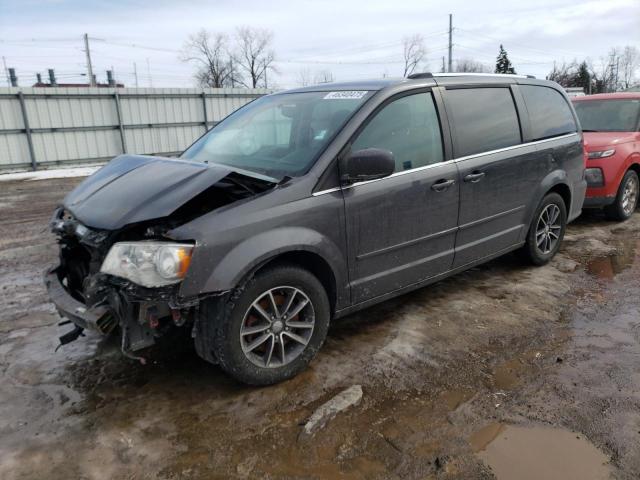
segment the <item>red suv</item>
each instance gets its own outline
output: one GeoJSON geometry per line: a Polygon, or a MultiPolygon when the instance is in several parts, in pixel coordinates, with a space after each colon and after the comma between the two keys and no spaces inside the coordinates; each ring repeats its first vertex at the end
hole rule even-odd
{"type": "Polygon", "coordinates": [[[614,93],[576,97],[572,99],[584,133],[585,143],[588,156],[585,174],[588,186],[583,208],[598,208],[603,207],[608,217],[614,220],[622,221],[628,219],[637,208],[640,189],[640,93],[614,93]]]}

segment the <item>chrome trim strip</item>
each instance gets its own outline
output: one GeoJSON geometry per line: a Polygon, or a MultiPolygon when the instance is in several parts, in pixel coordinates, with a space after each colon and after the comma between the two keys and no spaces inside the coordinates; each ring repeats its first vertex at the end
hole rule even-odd
{"type": "Polygon", "coordinates": [[[530,142],[520,144],[489,151],[466,156],[460,157],[446,161],[423,166],[412,169],[396,172],[386,177],[366,181],[358,182],[342,187],[335,187],[313,193],[312,196],[317,196],[342,190],[347,190],[351,188],[387,179],[425,170],[436,167],[486,156],[526,147],[542,144],[567,138],[574,136],[578,136],[578,132],[574,132],[568,134],[541,140],[530,142]]]}
{"type": "Polygon", "coordinates": [[[343,188],[341,187],[334,187],[332,188],[316,192],[313,193],[312,196],[318,196],[334,192],[339,191],[343,188]]]}
{"type": "Polygon", "coordinates": [[[556,137],[524,143],[490,151],[470,155],[456,158],[454,161],[459,162],[480,157],[494,154],[517,149],[523,147],[527,147],[545,143],[562,139],[577,135],[577,132],[567,134],[556,137]]]}

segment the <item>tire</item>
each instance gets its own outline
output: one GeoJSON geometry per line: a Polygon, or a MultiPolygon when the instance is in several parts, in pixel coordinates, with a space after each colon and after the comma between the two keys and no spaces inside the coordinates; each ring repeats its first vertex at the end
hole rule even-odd
{"type": "Polygon", "coordinates": [[[632,216],[638,204],[638,198],[640,195],[640,181],[636,172],[632,170],[628,170],[624,176],[620,184],[614,203],[605,207],[604,210],[608,219],[615,221],[626,221],[632,216]]]}
{"type": "Polygon", "coordinates": [[[521,255],[527,262],[537,266],[541,266],[547,264],[555,255],[559,249],[566,230],[567,218],[566,206],[562,197],[556,193],[549,193],[544,198],[536,210],[526,238],[526,242],[520,251],[521,255]],[[557,212],[558,216],[551,223],[550,228],[545,228],[545,223],[549,223],[549,218],[548,214],[552,214],[552,220],[557,212]]]}
{"type": "Polygon", "coordinates": [[[205,360],[214,361],[230,376],[243,383],[254,385],[267,385],[277,383],[293,377],[306,368],[323,344],[327,334],[330,318],[330,307],[326,291],[318,279],[308,271],[294,265],[278,265],[259,272],[229,297],[206,299],[201,306],[196,334],[196,349],[205,360]],[[277,310],[274,315],[274,302],[277,310]]]}

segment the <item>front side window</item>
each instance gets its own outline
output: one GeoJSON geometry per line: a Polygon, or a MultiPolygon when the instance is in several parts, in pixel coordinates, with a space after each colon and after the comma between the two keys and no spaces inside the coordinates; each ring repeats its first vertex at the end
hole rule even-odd
{"type": "Polygon", "coordinates": [[[325,92],[305,92],[264,96],[245,106],[222,121],[185,151],[180,158],[224,165],[234,168],[250,171],[278,179],[303,175],[309,169],[331,140],[353,114],[373,93],[366,91],[345,91],[325,92]]]}
{"type": "Polygon", "coordinates": [[[442,139],[438,117],[432,95],[428,93],[420,93],[402,97],[390,103],[381,109],[364,128],[352,144],[351,150],[355,151],[368,148],[378,148],[387,150],[393,153],[396,163],[395,172],[408,170],[443,161],[443,152],[442,139]]]}
{"type": "Polygon", "coordinates": [[[640,99],[627,99],[623,100],[594,100],[574,101],[574,107],[582,127],[583,131],[620,132],[632,132],[638,130],[638,123],[640,119],[640,99]]]}
{"type": "Polygon", "coordinates": [[[494,150],[520,144],[521,140],[520,126],[513,98],[510,89],[505,87],[497,88],[472,88],[446,90],[447,112],[451,115],[455,128],[455,157],[461,157],[494,150]]]}
{"type": "Polygon", "coordinates": [[[529,113],[532,136],[533,141],[570,133],[576,132],[577,128],[574,117],[564,96],[557,91],[549,87],[530,85],[520,85],[520,90],[523,96],[529,113]]]}

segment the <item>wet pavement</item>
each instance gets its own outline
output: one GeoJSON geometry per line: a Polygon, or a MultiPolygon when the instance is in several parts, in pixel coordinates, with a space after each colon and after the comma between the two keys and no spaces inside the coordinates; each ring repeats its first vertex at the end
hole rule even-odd
{"type": "Polygon", "coordinates": [[[272,387],[252,388],[239,385],[197,357],[187,338],[172,338],[147,353],[151,360],[146,367],[121,356],[116,341],[89,334],[55,352],[58,336],[70,328],[61,327],[41,283],[42,270],[56,259],[56,246],[46,227],[54,205],[79,180],[61,179],[0,183],[0,479],[107,479],[314,478],[449,479],[531,478],[632,479],[640,478],[640,223],[640,213],[624,224],[607,223],[599,214],[587,214],[570,226],[561,254],[546,268],[525,267],[512,255],[336,322],[320,354],[308,370],[294,379],[272,387]],[[338,415],[313,435],[299,435],[316,409],[353,384],[362,386],[363,399],[338,415]]]}

